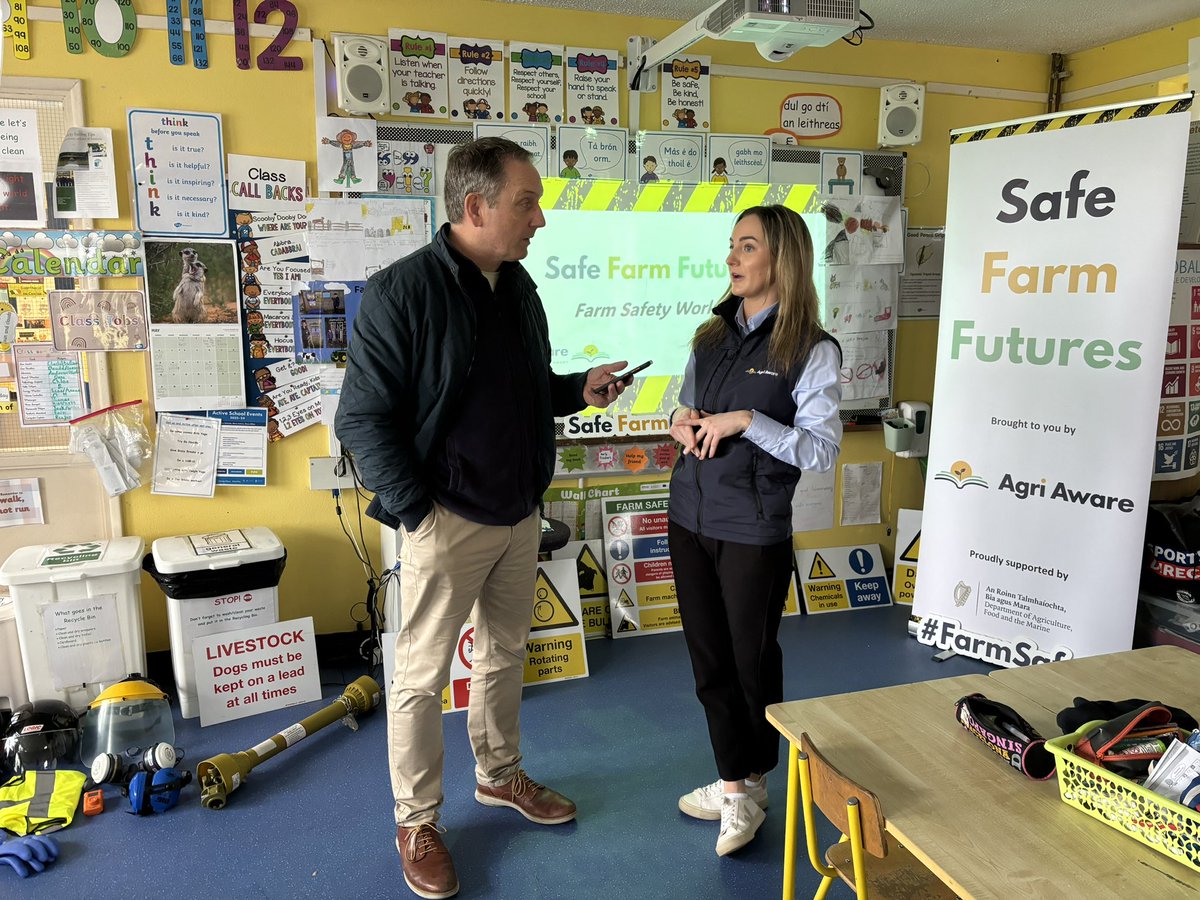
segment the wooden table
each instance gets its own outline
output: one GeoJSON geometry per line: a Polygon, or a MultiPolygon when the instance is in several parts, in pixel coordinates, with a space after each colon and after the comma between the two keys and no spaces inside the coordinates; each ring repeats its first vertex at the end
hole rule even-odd
{"type": "MultiPolygon", "coordinates": [[[[882,804],[888,831],[961,896],[977,898],[1100,897],[1122,898],[1200,897],[1200,875],[1061,802],[1056,781],[1034,782],[1019,774],[956,721],[953,703],[965,694],[978,692],[1015,708],[1045,736],[1059,735],[1053,711],[992,676],[971,675],[900,686],[771,705],[766,716],[791,743],[785,855],[784,899],[791,900],[794,885],[799,794],[795,759],[801,732],[807,732],[818,747],[847,776],[875,792],[882,804]]],[[[1095,695],[1118,699],[1138,695],[1135,689],[1095,695]]]]}
{"type": "Polygon", "coordinates": [[[1029,667],[996,670],[989,674],[989,680],[1004,685],[1054,713],[1073,705],[1074,698],[1121,700],[1136,698],[1158,701],[1187,711],[1200,719],[1200,655],[1176,646],[1158,646],[1029,667]]]}

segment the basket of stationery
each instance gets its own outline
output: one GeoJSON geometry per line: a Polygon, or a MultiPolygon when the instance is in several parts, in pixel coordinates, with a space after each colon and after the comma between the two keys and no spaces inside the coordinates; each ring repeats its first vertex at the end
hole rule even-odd
{"type": "Polygon", "coordinates": [[[1103,753],[1095,754],[1093,745],[1099,746],[1096,736],[1104,721],[1094,721],[1086,724],[1076,732],[1046,741],[1046,746],[1057,762],[1057,777],[1061,800],[1078,809],[1200,873],[1200,812],[1136,783],[1101,763],[1105,758],[1103,753]],[[1084,756],[1098,757],[1096,762],[1084,756]]]}

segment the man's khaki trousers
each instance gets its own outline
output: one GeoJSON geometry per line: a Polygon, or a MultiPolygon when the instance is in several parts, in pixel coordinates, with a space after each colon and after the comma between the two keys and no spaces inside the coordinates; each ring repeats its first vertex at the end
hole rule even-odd
{"type": "Polygon", "coordinates": [[[461,627],[470,613],[475,631],[467,729],[476,760],[476,780],[495,787],[513,779],[521,761],[519,714],[541,527],[541,516],[536,512],[513,527],[474,524],[437,504],[413,532],[403,530],[400,554],[401,620],[395,643],[393,678],[388,699],[389,759],[397,825],[408,827],[437,820],[443,797],[443,739],[441,693],[447,685],[461,627]]]}

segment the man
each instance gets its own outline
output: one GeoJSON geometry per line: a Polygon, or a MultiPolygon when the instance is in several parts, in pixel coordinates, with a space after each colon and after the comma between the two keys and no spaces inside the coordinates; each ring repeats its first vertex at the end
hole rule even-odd
{"type": "Polygon", "coordinates": [[[476,799],[485,805],[510,807],[539,824],[559,824],[575,818],[575,803],[530,779],[520,766],[519,710],[541,529],[539,501],[554,472],[554,417],[610,404],[626,385],[613,380],[624,361],[565,376],[551,371],[547,323],[534,283],[520,264],[536,231],[546,224],[539,205],[542,183],[527,151],[506,139],[488,137],[456,147],[449,156],[443,191],[448,220],[432,243],[370,278],[357,316],[336,423],[336,435],[353,454],[365,485],[377,493],[369,512],[402,532],[400,567],[402,607],[389,703],[389,758],[397,828],[396,840],[407,884],[421,898],[446,898],[458,892],[458,880],[437,824],[442,799],[443,743],[440,700],[462,624],[471,613],[475,641],[467,729],[476,759],[476,799]]]}

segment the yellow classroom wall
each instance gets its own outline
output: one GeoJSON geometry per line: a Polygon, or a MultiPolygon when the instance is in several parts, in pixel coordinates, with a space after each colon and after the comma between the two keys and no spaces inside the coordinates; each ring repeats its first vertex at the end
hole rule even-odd
{"type": "MultiPolygon", "coordinates": [[[[312,44],[295,41],[285,51],[305,59],[301,73],[242,71],[234,65],[232,37],[209,32],[209,70],[169,65],[165,31],[141,30],[130,56],[120,59],[66,53],[61,23],[32,22],[33,59],[20,62],[5,48],[4,74],[82,79],[87,124],[113,128],[118,162],[128,159],[124,110],[131,105],[222,113],[226,152],[304,158],[314,176],[312,44]]],[[[287,618],[313,615],[318,633],[353,629],[350,608],[365,597],[365,577],[335,519],[331,494],[308,490],[308,458],[328,455],[327,429],[317,425],[270,446],[269,488],[220,488],[214,500],[171,499],[140,490],[122,498],[125,531],[150,541],[163,536],[258,525],[272,527],[289,550],[288,564],[280,589],[280,613],[287,618]]],[[[764,72],[812,72],[964,86],[963,92],[932,91],[927,95],[923,142],[909,149],[908,203],[912,226],[944,224],[950,129],[1042,113],[1050,59],[1041,55],[877,41],[868,34],[864,45],[802,50],[782,65],[770,66],[748,45],[704,41],[692,50],[712,57],[713,66],[751,66],[764,72]],[[989,90],[1027,92],[1039,99],[1004,99],[978,95],[989,90]]],[[[524,39],[617,48],[623,53],[630,34],[666,37],[680,24],[675,22],[468,0],[439,4],[296,0],[302,26],[323,40],[338,31],[385,34],[388,27],[410,26],[499,39],[524,39]]],[[[711,86],[714,132],[757,133],[778,125],[779,104],[790,92],[809,91],[832,94],[842,103],[845,125],[840,135],[805,145],[875,149],[879,92],[876,86],[846,86],[717,75],[711,86]]],[[[898,460],[884,450],[878,430],[847,434],[840,463],[884,462],[883,524],[803,534],[807,546],[881,543],[890,559],[897,508],[922,505],[923,485],[917,460],[898,460]]],[[[898,329],[895,399],[932,400],[937,323],[903,321],[898,329]]],[[[139,354],[112,354],[115,402],[149,396],[147,358],[139,354]]],[[[155,583],[143,577],[147,648],[155,651],[169,646],[164,602],[155,583]]],[[[658,94],[641,98],[641,123],[652,127],[659,114],[658,94]]],[[[1094,84],[1111,80],[1106,68],[1081,53],[1094,84]]],[[[129,208],[129,172],[126,164],[119,166],[119,193],[124,210],[129,208]]],[[[139,14],[163,15],[165,3],[133,0],[139,14]]],[[[1175,63],[1186,62],[1186,38],[1180,56],[1174,36],[1150,47],[1170,47],[1175,63]]],[[[227,18],[230,4],[208,4],[211,19],[227,18]]],[[[1103,57],[1137,69],[1124,49],[1103,57]]],[[[97,226],[126,230],[133,226],[129,217],[97,226]]],[[[368,519],[366,539],[376,549],[378,531],[368,519]]],[[[267,43],[253,39],[255,55],[267,43]]]]}

